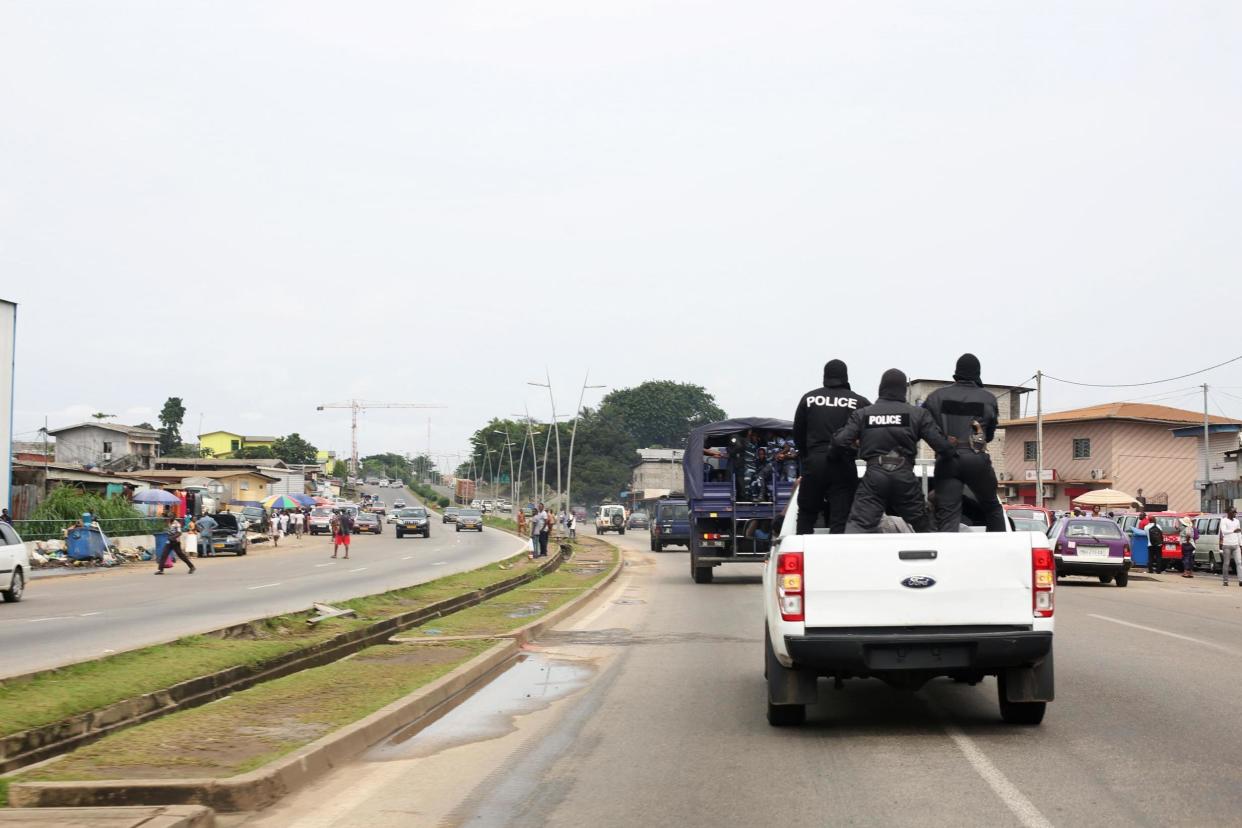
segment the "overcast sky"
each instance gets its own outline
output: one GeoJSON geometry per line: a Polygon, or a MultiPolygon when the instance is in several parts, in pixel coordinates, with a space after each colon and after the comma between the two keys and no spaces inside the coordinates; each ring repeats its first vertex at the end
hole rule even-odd
{"type": "MultiPolygon", "coordinates": [[[[1040,368],[1060,378],[1132,383],[1186,372],[1242,353],[1237,304],[1242,184],[1242,6],[1232,2],[590,2],[3,2],[0,12],[0,297],[19,302],[15,428],[19,438],[105,410],[130,423],[154,419],[169,394],[187,401],[186,437],[203,429],[306,436],[321,447],[348,452],[348,413],[315,411],[316,404],[353,398],[445,404],[444,411],[370,411],[359,430],[362,452],[425,449],[430,412],[433,452],[456,451],[489,415],[549,414],[546,391],[524,385],[550,369],[560,411],[571,412],[585,372],[612,388],[664,377],[704,384],[731,415],[791,416],[796,395],[817,384],[826,358],[847,359],[856,389],[873,395],[880,371],[896,365],[914,376],[947,376],[963,349],[981,356],[985,381],[1021,383],[1040,368]]],[[[1196,408],[1195,379],[1118,392],[1047,384],[1049,409],[1166,393],[1171,403],[1196,408]]],[[[1242,416],[1242,362],[1206,376],[1223,411],[1242,416]]]]}

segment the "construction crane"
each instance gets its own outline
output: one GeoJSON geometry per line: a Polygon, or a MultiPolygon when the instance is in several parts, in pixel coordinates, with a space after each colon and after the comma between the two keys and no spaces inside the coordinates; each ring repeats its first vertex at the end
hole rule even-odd
{"type": "Polygon", "coordinates": [[[371,409],[430,409],[445,408],[446,406],[435,404],[409,403],[394,403],[378,402],[353,399],[341,402],[322,404],[318,405],[316,410],[321,411],[328,409],[348,409],[352,411],[351,432],[351,445],[350,476],[357,477],[359,468],[357,435],[358,419],[359,412],[371,409]]]}

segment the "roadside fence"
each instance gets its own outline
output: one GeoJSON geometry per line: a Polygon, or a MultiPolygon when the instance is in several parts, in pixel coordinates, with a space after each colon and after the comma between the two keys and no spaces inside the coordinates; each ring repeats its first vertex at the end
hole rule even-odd
{"type": "MultiPolygon", "coordinates": [[[[91,522],[98,525],[109,538],[139,535],[150,535],[167,530],[167,519],[159,518],[117,518],[113,519],[95,519],[91,522]]],[[[79,520],[65,519],[29,520],[13,520],[13,526],[23,541],[64,540],[68,530],[78,524],[79,520]]]]}

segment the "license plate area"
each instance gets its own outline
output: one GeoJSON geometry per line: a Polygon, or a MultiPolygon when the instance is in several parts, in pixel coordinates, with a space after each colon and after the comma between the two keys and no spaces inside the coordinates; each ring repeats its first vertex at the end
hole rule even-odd
{"type": "Polygon", "coordinates": [[[1077,548],[1077,553],[1079,557],[1092,558],[1105,558],[1109,557],[1110,551],[1107,546],[1089,546],[1080,544],[1077,548]]]}
{"type": "Polygon", "coordinates": [[[968,644],[948,644],[942,645],[886,646],[869,646],[866,651],[866,661],[869,669],[878,670],[934,669],[943,668],[965,668],[971,666],[973,646],[968,644]]]}

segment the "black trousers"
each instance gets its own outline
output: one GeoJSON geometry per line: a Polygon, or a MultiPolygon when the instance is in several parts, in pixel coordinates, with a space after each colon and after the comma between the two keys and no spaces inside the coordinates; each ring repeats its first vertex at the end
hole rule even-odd
{"type": "Polygon", "coordinates": [[[997,479],[988,454],[963,451],[950,458],[938,458],[935,467],[936,521],[937,532],[958,532],[961,524],[963,508],[963,488],[969,486],[981,511],[978,517],[984,524],[988,532],[1004,532],[1006,527],[1004,511],[997,495],[997,479]]]}
{"type": "Polygon", "coordinates": [[[535,555],[539,557],[545,557],[548,555],[549,533],[548,531],[544,531],[538,534],[538,541],[539,549],[535,555]]]}
{"type": "Polygon", "coordinates": [[[1163,549],[1163,542],[1157,544],[1153,550],[1149,541],[1149,548],[1147,570],[1149,572],[1163,573],[1166,568],[1166,562],[1162,555],[1163,549]]]}
{"type": "Polygon", "coordinates": [[[161,571],[167,567],[169,561],[174,555],[187,565],[188,569],[193,569],[194,565],[186,554],[182,550],[179,540],[176,541],[170,540],[166,545],[158,562],[158,570],[161,571]]]}
{"type": "Polygon", "coordinates": [[[885,513],[902,518],[917,532],[931,532],[931,521],[927,511],[925,498],[918,480],[909,465],[890,471],[878,465],[869,465],[856,493],[845,530],[846,533],[873,533],[878,531],[881,519],[885,513]]]}
{"type": "Polygon", "coordinates": [[[804,461],[801,480],[799,486],[797,534],[812,534],[821,513],[831,534],[840,534],[844,532],[858,485],[857,468],[853,458],[837,460],[830,460],[824,452],[811,455],[804,461]]]}

